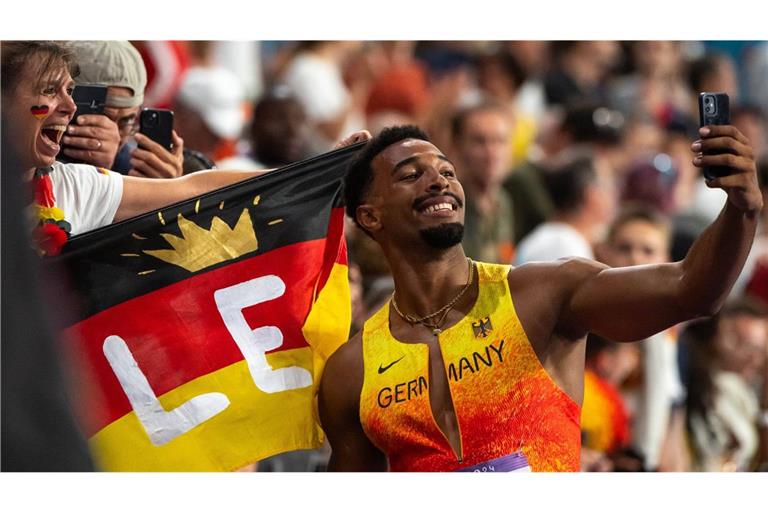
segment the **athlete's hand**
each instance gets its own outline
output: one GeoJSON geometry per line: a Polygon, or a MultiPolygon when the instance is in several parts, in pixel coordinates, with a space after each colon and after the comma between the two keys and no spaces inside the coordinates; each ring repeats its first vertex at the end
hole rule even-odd
{"type": "Polygon", "coordinates": [[[114,162],[121,141],[121,137],[116,123],[104,115],[79,115],[74,124],[68,125],[66,135],[62,138],[63,148],[62,153],[72,158],[98,167],[111,168],[114,162]]]}
{"type": "Polygon", "coordinates": [[[350,134],[338,142],[334,145],[333,149],[337,149],[352,145],[359,142],[363,142],[371,139],[372,137],[369,131],[365,130],[360,130],[362,131],[357,131],[350,134]]]}
{"type": "Polygon", "coordinates": [[[141,133],[137,133],[135,137],[139,147],[132,151],[130,162],[132,168],[128,174],[134,176],[152,178],[175,178],[183,175],[183,151],[184,141],[172,130],[173,151],[169,152],[162,146],[141,133]]]}
{"type": "Polygon", "coordinates": [[[698,167],[715,166],[722,166],[732,168],[732,174],[707,181],[707,186],[711,188],[720,188],[726,191],[732,204],[743,212],[755,213],[760,211],[763,206],[762,195],[758,185],[754,152],[747,138],[736,128],[730,125],[709,125],[698,130],[701,138],[693,143],[691,148],[696,154],[693,160],[693,164],[698,167]],[[705,154],[705,153],[721,152],[724,154],[705,154]]]}

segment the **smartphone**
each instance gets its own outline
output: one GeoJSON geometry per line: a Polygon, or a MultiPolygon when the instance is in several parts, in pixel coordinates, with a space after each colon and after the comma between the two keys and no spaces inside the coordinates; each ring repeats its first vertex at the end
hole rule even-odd
{"type": "Polygon", "coordinates": [[[79,84],[74,87],[72,95],[73,100],[78,108],[71,122],[73,124],[77,117],[84,114],[88,115],[93,114],[103,114],[106,103],[107,95],[107,87],[103,85],[85,85],[79,84]]]}
{"type": "MultiPolygon", "coordinates": [[[[726,93],[718,92],[703,92],[699,94],[698,102],[700,126],[715,125],[725,125],[730,124],[729,97],[726,93]]],[[[709,180],[724,176],[731,174],[732,170],[728,167],[716,166],[702,168],[705,178],[709,180]]]]}
{"type": "Polygon", "coordinates": [[[140,132],[159,144],[169,151],[172,151],[173,111],[165,109],[154,109],[144,108],[140,114],[140,132]]]}
{"type": "MultiPolygon", "coordinates": [[[[107,96],[107,87],[103,85],[88,85],[78,84],[73,89],[72,96],[77,108],[70,124],[76,124],[77,117],[84,114],[88,115],[93,114],[103,115],[107,96]]],[[[80,163],[83,161],[68,156],[61,152],[56,158],[63,163],[80,163]]],[[[63,148],[70,147],[62,144],[63,148]]]]}

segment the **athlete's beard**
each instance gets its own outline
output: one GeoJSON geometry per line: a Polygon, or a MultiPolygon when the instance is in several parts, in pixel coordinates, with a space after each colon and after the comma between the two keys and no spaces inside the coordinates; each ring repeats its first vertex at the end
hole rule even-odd
{"type": "Polygon", "coordinates": [[[456,222],[446,223],[433,227],[422,229],[419,232],[420,236],[427,244],[436,249],[448,249],[462,242],[464,228],[463,224],[456,222]]]}

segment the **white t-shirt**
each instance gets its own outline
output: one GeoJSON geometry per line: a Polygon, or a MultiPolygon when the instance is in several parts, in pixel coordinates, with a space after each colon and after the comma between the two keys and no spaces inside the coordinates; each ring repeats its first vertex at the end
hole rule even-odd
{"type": "Polygon", "coordinates": [[[55,162],[53,166],[54,170],[50,175],[57,207],[64,211],[64,219],[72,225],[71,234],[72,236],[104,226],[112,223],[120,203],[123,191],[123,175],[90,165],[55,162]]]}
{"type": "Polygon", "coordinates": [[[575,229],[567,224],[559,222],[547,222],[540,225],[528,235],[522,239],[517,248],[514,264],[519,265],[534,261],[550,261],[565,257],[579,257],[594,259],[594,255],[591,247],[587,240],[575,229]]]}

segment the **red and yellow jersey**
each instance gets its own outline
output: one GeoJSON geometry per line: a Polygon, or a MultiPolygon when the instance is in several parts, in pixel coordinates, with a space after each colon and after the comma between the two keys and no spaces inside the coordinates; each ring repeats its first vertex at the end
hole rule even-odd
{"type": "Polygon", "coordinates": [[[438,337],[460,433],[461,453],[456,454],[434,419],[429,400],[429,350],[427,344],[402,342],[394,339],[389,329],[389,303],[366,322],[363,332],[363,349],[365,372],[360,403],[361,424],[370,439],[388,458],[392,471],[454,471],[521,452],[533,471],[578,471],[580,446],[580,407],[552,380],[538,360],[516,314],[507,281],[509,266],[478,263],[479,296],[471,311],[458,323],[442,332],[438,337]]]}

